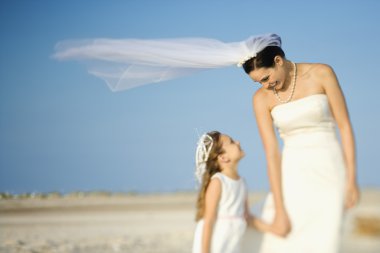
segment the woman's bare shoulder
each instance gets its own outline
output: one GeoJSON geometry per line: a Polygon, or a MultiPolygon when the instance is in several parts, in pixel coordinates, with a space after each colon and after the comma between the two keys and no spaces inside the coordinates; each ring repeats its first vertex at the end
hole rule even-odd
{"type": "Polygon", "coordinates": [[[300,66],[300,80],[304,80],[304,83],[308,84],[308,88],[312,90],[312,93],[317,93],[324,92],[325,88],[323,87],[332,80],[336,79],[334,71],[332,67],[327,64],[319,63],[305,63],[301,65],[300,66]],[[312,84],[312,86],[309,85],[312,84]]]}
{"type": "Polygon", "coordinates": [[[327,64],[321,63],[302,63],[302,65],[303,73],[307,73],[312,76],[317,76],[321,77],[325,76],[329,76],[334,73],[334,72],[331,66],[327,64]]]}
{"type": "Polygon", "coordinates": [[[252,98],[253,104],[255,104],[259,103],[263,105],[267,104],[268,100],[268,91],[264,88],[262,87],[259,89],[254,93],[252,98]]]}
{"type": "Polygon", "coordinates": [[[253,102],[255,100],[259,100],[263,98],[265,95],[265,91],[263,91],[263,88],[259,88],[253,95],[252,100],[253,98],[253,102]]]}
{"type": "Polygon", "coordinates": [[[265,113],[263,112],[268,113],[270,112],[272,107],[276,104],[276,101],[274,100],[274,96],[271,96],[270,92],[266,89],[262,87],[262,88],[259,89],[253,94],[252,103],[254,110],[257,114],[258,112],[265,113]]]}

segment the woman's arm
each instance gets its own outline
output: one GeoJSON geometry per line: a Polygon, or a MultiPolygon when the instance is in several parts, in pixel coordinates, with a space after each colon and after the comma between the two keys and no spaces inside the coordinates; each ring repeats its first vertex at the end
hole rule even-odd
{"type": "Polygon", "coordinates": [[[345,99],[336,76],[332,68],[329,66],[321,64],[317,70],[317,74],[321,79],[321,83],[327,95],[331,109],[339,130],[347,171],[347,188],[345,204],[346,208],[351,208],[356,204],[359,198],[359,192],[357,184],[356,171],[356,153],[354,136],[345,99]]]}
{"type": "Polygon", "coordinates": [[[202,253],[210,253],[211,240],[213,231],[213,227],[215,223],[217,212],[217,210],[221,194],[221,183],[219,179],[216,178],[211,180],[207,189],[205,199],[205,211],[203,219],[204,219],[204,224],[202,236],[202,253]]]}
{"type": "Polygon", "coordinates": [[[282,189],[281,161],[281,157],[277,139],[275,135],[273,123],[270,113],[270,109],[267,104],[265,94],[259,91],[253,96],[253,106],[258,127],[266,155],[268,175],[272,194],[273,194],[276,212],[274,221],[272,225],[272,232],[280,236],[285,236],[291,231],[291,225],[284,205],[282,189]]]}

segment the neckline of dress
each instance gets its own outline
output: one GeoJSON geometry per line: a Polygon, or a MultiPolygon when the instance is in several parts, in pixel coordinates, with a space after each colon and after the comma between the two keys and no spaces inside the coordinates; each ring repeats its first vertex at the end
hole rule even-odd
{"type": "Polygon", "coordinates": [[[287,105],[292,104],[297,102],[302,101],[309,98],[317,96],[322,96],[327,97],[327,95],[323,93],[318,93],[310,95],[294,100],[290,101],[291,102],[276,105],[271,109],[270,113],[272,113],[276,108],[287,105]]]}
{"type": "Polygon", "coordinates": [[[238,179],[234,179],[226,175],[221,172],[219,172],[222,176],[232,181],[237,182],[241,181],[241,177],[240,175],[238,179]]]}

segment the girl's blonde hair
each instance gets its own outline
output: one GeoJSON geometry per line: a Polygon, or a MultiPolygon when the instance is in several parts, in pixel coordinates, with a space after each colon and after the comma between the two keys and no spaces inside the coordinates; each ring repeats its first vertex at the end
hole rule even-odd
{"type": "Polygon", "coordinates": [[[218,161],[218,156],[224,153],[222,146],[221,138],[222,134],[216,130],[211,132],[207,133],[213,140],[213,145],[210,152],[208,159],[206,163],[206,170],[202,177],[202,181],[198,197],[196,206],[197,210],[196,215],[196,221],[202,219],[204,215],[205,205],[205,197],[207,189],[211,179],[214,174],[221,171],[218,161]]]}

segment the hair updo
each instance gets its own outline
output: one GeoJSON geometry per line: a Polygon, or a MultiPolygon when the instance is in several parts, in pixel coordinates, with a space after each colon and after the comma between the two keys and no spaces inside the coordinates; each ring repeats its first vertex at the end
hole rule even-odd
{"type": "Polygon", "coordinates": [[[275,63],[273,59],[277,56],[282,56],[280,57],[285,58],[285,54],[281,47],[275,46],[268,46],[258,53],[257,53],[256,57],[254,57],[246,61],[242,66],[245,72],[248,74],[252,71],[258,68],[263,68],[261,67],[268,68],[273,67],[275,63]]]}

